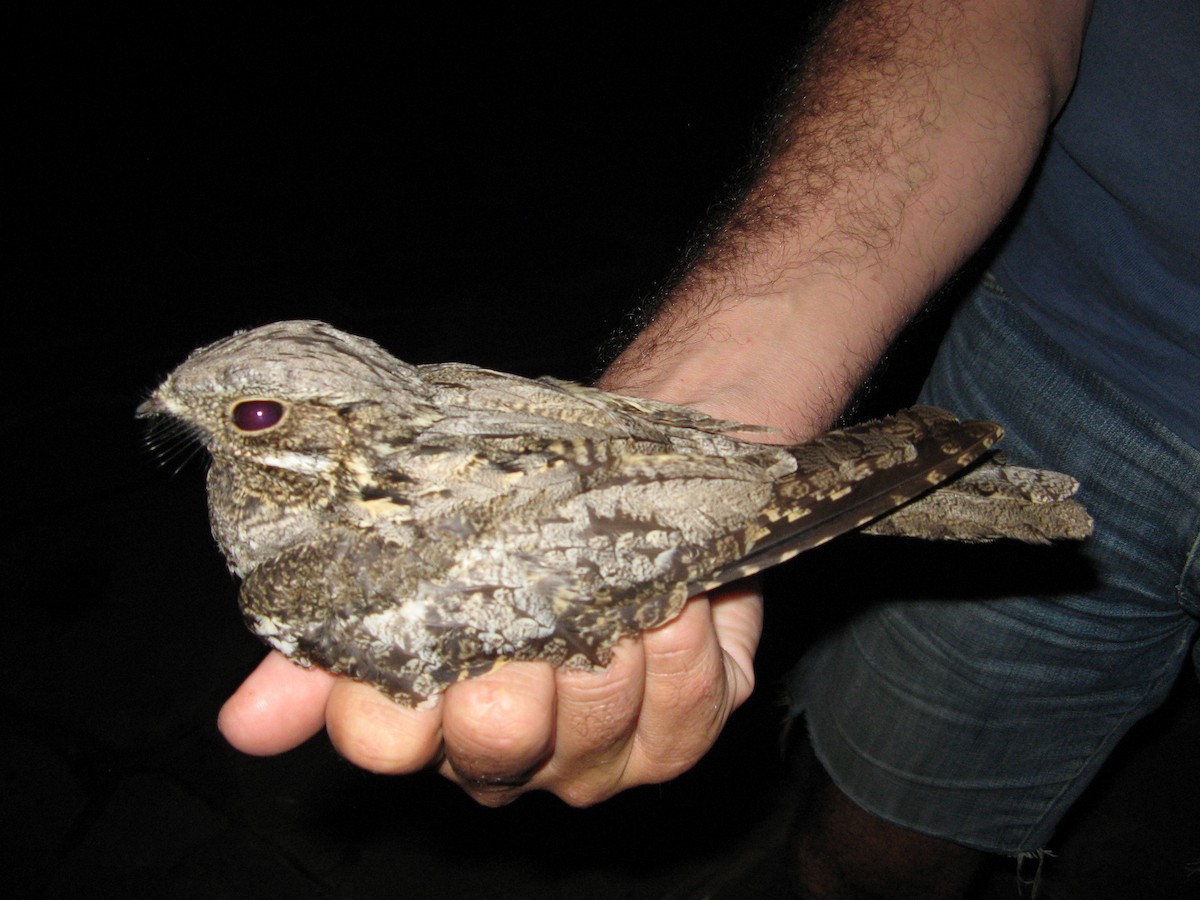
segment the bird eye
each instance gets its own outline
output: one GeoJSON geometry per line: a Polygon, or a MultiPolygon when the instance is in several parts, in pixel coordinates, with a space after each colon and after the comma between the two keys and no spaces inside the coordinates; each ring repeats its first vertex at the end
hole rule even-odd
{"type": "Polygon", "coordinates": [[[240,401],[232,407],[231,416],[234,426],[240,430],[246,432],[262,431],[270,428],[282,421],[285,411],[285,406],[277,401],[266,399],[240,401]]]}

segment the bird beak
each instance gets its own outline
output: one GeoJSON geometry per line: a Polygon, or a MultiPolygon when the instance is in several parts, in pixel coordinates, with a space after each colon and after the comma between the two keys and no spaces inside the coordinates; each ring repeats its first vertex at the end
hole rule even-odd
{"type": "Polygon", "coordinates": [[[135,412],[135,417],[141,419],[148,418],[169,413],[170,409],[161,396],[160,391],[156,390],[150,397],[138,406],[135,412]]]}

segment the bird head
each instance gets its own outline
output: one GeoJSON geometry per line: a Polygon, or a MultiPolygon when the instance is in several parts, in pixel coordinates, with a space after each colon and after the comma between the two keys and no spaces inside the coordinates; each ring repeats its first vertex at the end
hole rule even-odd
{"type": "Polygon", "coordinates": [[[314,321],[285,321],[238,333],[197,350],[178,366],[137,410],[138,417],[163,420],[167,434],[181,433],[200,442],[212,457],[209,479],[210,518],[215,535],[235,571],[242,575],[311,528],[342,492],[351,488],[363,464],[355,455],[363,441],[355,442],[355,429],[365,420],[411,421],[415,429],[433,415],[429,390],[416,368],[397,360],[373,342],[314,321]]]}

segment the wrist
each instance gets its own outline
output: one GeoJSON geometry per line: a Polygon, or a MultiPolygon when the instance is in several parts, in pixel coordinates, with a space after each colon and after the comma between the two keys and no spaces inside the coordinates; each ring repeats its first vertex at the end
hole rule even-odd
{"type": "Polygon", "coordinates": [[[888,307],[851,292],[844,283],[778,285],[774,292],[711,303],[697,302],[694,293],[670,298],[654,321],[628,347],[600,379],[597,386],[609,391],[691,406],[713,416],[769,428],[771,432],[745,435],[750,439],[775,443],[797,443],[822,434],[832,425],[886,347],[904,317],[897,315],[887,318],[888,307]],[[845,325],[849,320],[861,326],[848,330],[845,325]]]}

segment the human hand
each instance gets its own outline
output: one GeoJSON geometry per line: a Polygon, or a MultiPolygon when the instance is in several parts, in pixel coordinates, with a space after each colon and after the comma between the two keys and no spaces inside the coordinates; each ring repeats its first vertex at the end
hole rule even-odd
{"type": "Polygon", "coordinates": [[[529,790],[549,790],[573,806],[594,804],[633,786],[670,780],[693,766],[713,744],[731,713],[749,697],[754,686],[753,659],[762,627],[762,602],[757,582],[744,580],[691,600],[676,620],[618,645],[611,665],[597,672],[557,670],[544,663],[512,663],[451,687],[436,705],[425,709],[403,708],[372,687],[316,669],[302,669],[273,651],[223,706],[218,727],[234,747],[250,754],[267,755],[287,751],[326,727],[334,746],[350,762],[378,774],[410,773],[433,765],[483,805],[500,806],[529,790]]]}

